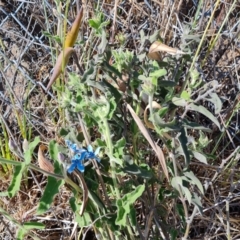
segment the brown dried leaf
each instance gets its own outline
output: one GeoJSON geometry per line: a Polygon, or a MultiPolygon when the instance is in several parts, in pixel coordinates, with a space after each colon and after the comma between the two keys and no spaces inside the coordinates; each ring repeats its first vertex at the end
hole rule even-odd
{"type": "Polygon", "coordinates": [[[50,80],[46,89],[48,91],[51,86],[54,82],[59,76],[67,64],[71,55],[75,50],[71,47],[67,47],[66,49],[59,54],[58,58],[54,67],[54,70],[50,80]]]}
{"type": "Polygon", "coordinates": [[[159,52],[164,52],[168,53],[172,55],[180,54],[184,54],[185,53],[180,50],[179,49],[170,47],[158,41],[156,41],[150,46],[149,51],[150,56],[152,53],[159,52]]]}
{"type": "Polygon", "coordinates": [[[158,52],[150,52],[152,53],[148,53],[147,56],[148,58],[152,60],[161,61],[162,59],[162,57],[160,53],[158,52]]]}
{"type": "Polygon", "coordinates": [[[143,135],[149,143],[155,152],[159,160],[160,164],[162,167],[163,171],[165,175],[169,182],[169,177],[168,172],[164,155],[161,149],[152,139],[149,133],[140,119],[128,103],[127,106],[127,107],[135,121],[143,135]]]}
{"type": "Polygon", "coordinates": [[[43,152],[46,148],[46,146],[45,145],[41,145],[39,146],[38,155],[38,161],[40,168],[48,172],[53,173],[54,173],[54,168],[51,162],[46,159],[43,152]]]}
{"type": "Polygon", "coordinates": [[[83,191],[83,199],[79,214],[81,215],[79,216],[82,216],[87,205],[88,199],[88,188],[85,181],[83,176],[81,172],[77,171],[74,171],[73,174],[77,177],[83,191]]]}

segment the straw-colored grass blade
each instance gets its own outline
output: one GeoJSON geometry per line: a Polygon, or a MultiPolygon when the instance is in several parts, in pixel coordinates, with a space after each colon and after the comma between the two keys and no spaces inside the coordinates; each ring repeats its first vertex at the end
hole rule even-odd
{"type": "Polygon", "coordinates": [[[140,119],[129,104],[127,104],[127,107],[135,121],[143,135],[149,143],[155,152],[159,160],[160,164],[162,167],[163,171],[165,175],[169,182],[169,177],[168,172],[164,155],[161,149],[152,139],[149,133],[144,125],[140,119]]]}
{"type": "Polygon", "coordinates": [[[54,67],[54,70],[47,87],[47,90],[49,90],[49,89],[65,68],[65,67],[67,64],[71,55],[75,50],[71,47],[67,47],[66,49],[59,54],[58,58],[54,67]]]}
{"type": "Polygon", "coordinates": [[[74,44],[77,38],[79,29],[82,21],[83,15],[83,8],[81,8],[72,26],[70,31],[67,34],[64,45],[65,48],[72,47],[73,47],[74,44]]]}

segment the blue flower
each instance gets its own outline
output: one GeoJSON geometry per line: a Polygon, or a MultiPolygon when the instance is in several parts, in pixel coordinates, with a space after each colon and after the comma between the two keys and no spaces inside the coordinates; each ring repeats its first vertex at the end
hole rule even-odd
{"type": "Polygon", "coordinates": [[[84,162],[90,159],[94,159],[100,162],[100,160],[97,156],[100,150],[100,147],[97,148],[95,152],[93,152],[93,149],[91,145],[88,146],[87,149],[83,148],[78,148],[77,145],[68,140],[66,140],[66,143],[69,148],[73,153],[74,156],[73,156],[71,160],[71,164],[67,171],[70,173],[72,173],[75,169],[76,167],[80,172],[84,172],[85,169],[84,162]]]}

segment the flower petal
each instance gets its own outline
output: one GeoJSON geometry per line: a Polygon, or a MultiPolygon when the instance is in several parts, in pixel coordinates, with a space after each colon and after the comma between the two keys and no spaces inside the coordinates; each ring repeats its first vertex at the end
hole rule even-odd
{"type": "Polygon", "coordinates": [[[71,143],[69,140],[65,140],[66,145],[67,145],[70,149],[71,143]]]}
{"type": "Polygon", "coordinates": [[[72,161],[77,161],[75,162],[82,161],[83,161],[85,157],[85,154],[87,153],[83,153],[81,154],[77,154],[73,156],[72,161]]]}
{"type": "Polygon", "coordinates": [[[89,146],[87,148],[88,152],[93,152],[93,149],[91,145],[87,145],[89,146]]]}
{"type": "Polygon", "coordinates": [[[69,172],[67,173],[72,173],[75,169],[76,168],[76,164],[74,163],[72,164],[71,164],[67,171],[69,172]]]}
{"type": "Polygon", "coordinates": [[[76,153],[80,154],[84,152],[87,152],[87,150],[83,148],[77,148],[75,152],[76,153]]]}
{"type": "Polygon", "coordinates": [[[78,149],[77,145],[72,143],[71,141],[67,140],[66,139],[66,143],[69,148],[75,153],[78,149]]]}
{"type": "Polygon", "coordinates": [[[95,158],[95,154],[92,152],[87,152],[87,154],[85,158],[86,160],[90,159],[95,158]]]}
{"type": "Polygon", "coordinates": [[[77,164],[77,168],[80,172],[84,172],[85,168],[83,164],[79,161],[77,164]]]}

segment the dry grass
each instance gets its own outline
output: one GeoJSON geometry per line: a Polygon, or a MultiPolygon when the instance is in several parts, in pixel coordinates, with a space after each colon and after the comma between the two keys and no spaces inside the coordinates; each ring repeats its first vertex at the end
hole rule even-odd
{"type": "MultiPolygon", "coordinates": [[[[49,40],[41,31],[46,31],[53,35],[59,33],[59,18],[54,0],[21,1],[1,0],[0,5],[0,71],[0,80],[1,128],[5,128],[9,136],[18,146],[22,146],[23,139],[39,135],[42,141],[48,143],[51,139],[55,139],[61,144],[58,134],[59,129],[65,124],[64,117],[58,110],[58,96],[53,96],[52,92],[44,93],[53,67],[52,59],[61,48],[61,45],[49,40]],[[17,115],[25,127],[25,131],[20,131],[20,126],[17,115]]],[[[196,65],[201,71],[203,80],[209,82],[216,79],[221,86],[218,94],[223,99],[224,107],[219,117],[221,123],[226,126],[224,134],[215,129],[209,137],[213,140],[206,151],[215,156],[214,160],[209,159],[209,167],[198,163],[191,163],[191,169],[203,183],[209,185],[208,189],[202,198],[203,208],[203,215],[195,214],[189,237],[191,239],[226,239],[226,232],[230,228],[232,239],[240,239],[240,210],[239,157],[238,152],[234,160],[230,158],[240,142],[238,105],[239,101],[238,93],[240,86],[240,26],[239,17],[240,7],[239,3],[230,15],[213,48],[208,53],[209,45],[216,35],[231,5],[232,0],[227,0],[220,3],[212,22],[203,46],[197,57],[196,65]],[[216,151],[212,152],[217,143],[216,151]]],[[[140,51],[139,31],[142,30],[149,35],[160,29],[160,35],[165,44],[180,48],[181,40],[184,36],[184,26],[193,24],[197,8],[192,1],[157,1],[153,0],[139,1],[134,0],[114,2],[107,0],[99,3],[106,18],[110,20],[109,35],[110,43],[114,46],[118,47],[118,40],[117,36],[124,35],[126,39],[125,49],[140,51]],[[114,8],[116,2],[117,12],[114,8]]],[[[26,176],[27,188],[23,188],[14,199],[0,198],[0,205],[15,219],[19,222],[34,220],[46,223],[46,229],[35,234],[42,239],[68,239],[74,227],[73,216],[68,204],[68,200],[71,194],[65,187],[55,200],[55,204],[48,213],[41,217],[35,215],[37,204],[45,184],[45,177],[34,172],[30,176],[26,176]]],[[[213,1],[205,0],[203,4],[203,11],[195,21],[194,37],[200,39],[209,20],[213,6],[213,1]]],[[[87,6],[84,0],[85,16],[80,35],[86,42],[85,49],[76,49],[80,57],[88,47],[88,39],[91,33],[86,21],[93,16],[96,2],[88,1],[87,6]]],[[[0,229],[0,239],[14,239],[15,227],[5,216],[1,216],[0,229]]],[[[178,229],[178,222],[172,215],[176,211],[170,207],[175,205],[169,202],[165,217],[165,221],[178,229]]],[[[75,2],[71,1],[68,18],[70,23],[74,19],[77,9],[75,2]]],[[[0,179],[1,191],[5,191],[9,183],[9,175],[0,179]]],[[[138,211],[147,219],[150,213],[142,210],[138,211]]],[[[7,144],[7,138],[1,133],[3,144],[7,144]]],[[[73,64],[68,67],[71,72],[77,67],[73,64]]],[[[206,119],[201,119],[202,124],[209,125],[206,119]]],[[[90,231],[87,239],[94,239],[90,231]]],[[[209,109],[213,107],[202,102],[209,109]]],[[[191,51],[195,54],[198,46],[191,51]]],[[[61,13],[65,11],[63,3],[61,13]]],[[[188,116],[190,120],[195,116],[188,116]]]]}

